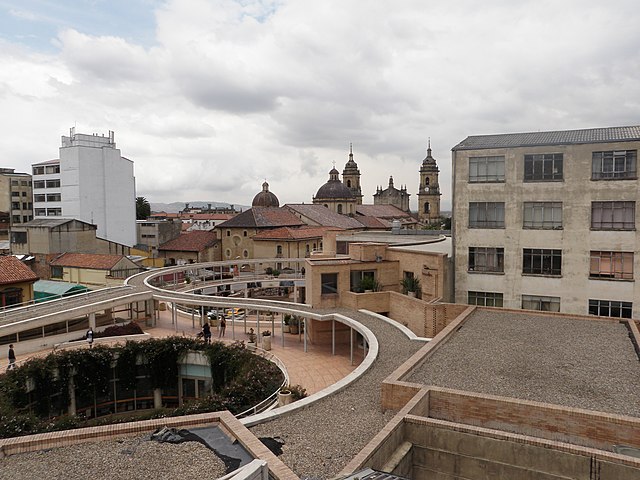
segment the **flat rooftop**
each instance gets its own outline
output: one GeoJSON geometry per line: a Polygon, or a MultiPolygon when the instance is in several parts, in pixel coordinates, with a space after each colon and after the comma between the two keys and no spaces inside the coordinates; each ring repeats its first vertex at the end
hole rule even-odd
{"type": "Polygon", "coordinates": [[[412,382],[541,402],[631,416],[640,417],[640,363],[626,326],[616,322],[562,317],[481,309],[477,309],[456,333],[405,380],[412,382]]]}

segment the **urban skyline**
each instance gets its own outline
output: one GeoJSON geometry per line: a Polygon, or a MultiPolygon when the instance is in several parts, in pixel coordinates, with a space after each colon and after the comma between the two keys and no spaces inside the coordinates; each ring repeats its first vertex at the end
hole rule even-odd
{"type": "Polygon", "coordinates": [[[604,6],[595,2],[532,2],[504,3],[399,2],[393,9],[361,2],[336,5],[330,3],[165,1],[140,0],[132,2],[87,2],[53,5],[35,1],[0,1],[0,57],[6,67],[0,75],[5,91],[0,103],[4,111],[2,149],[6,167],[28,172],[31,164],[56,158],[59,140],[73,126],[83,133],[115,131],[119,146],[134,163],[138,194],[154,202],[185,201],[203,197],[241,205],[254,195],[265,177],[283,203],[305,200],[322,183],[335,160],[337,166],[346,163],[350,141],[362,176],[362,193],[368,198],[393,175],[396,184],[407,185],[415,211],[420,167],[429,137],[441,172],[443,210],[450,209],[451,148],[467,135],[637,125],[638,71],[640,65],[636,50],[640,34],[633,27],[639,14],[632,2],[618,1],[604,6]],[[594,34],[614,30],[616,35],[594,34]]]}

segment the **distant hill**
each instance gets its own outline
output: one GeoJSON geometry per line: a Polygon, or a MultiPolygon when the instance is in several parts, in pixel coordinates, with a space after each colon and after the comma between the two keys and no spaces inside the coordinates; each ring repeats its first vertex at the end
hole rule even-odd
{"type": "MultiPolygon", "coordinates": [[[[158,203],[150,202],[152,212],[158,212],[177,213],[185,208],[186,202],[158,203]]],[[[188,203],[190,207],[202,207],[206,208],[210,203],[212,208],[221,207],[230,207],[230,204],[222,202],[206,201],[191,201],[186,203],[188,203]]],[[[234,205],[234,209],[237,211],[243,211],[251,207],[249,207],[242,205],[234,205]]]]}

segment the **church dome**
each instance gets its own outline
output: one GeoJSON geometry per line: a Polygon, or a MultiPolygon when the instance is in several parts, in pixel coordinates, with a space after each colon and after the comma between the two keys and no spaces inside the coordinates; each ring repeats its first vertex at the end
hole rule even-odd
{"type": "Polygon", "coordinates": [[[254,198],[252,202],[252,207],[279,207],[279,201],[276,195],[269,191],[269,184],[265,181],[262,185],[262,191],[257,194],[254,198]]]}
{"type": "Polygon", "coordinates": [[[315,199],[327,199],[348,198],[350,199],[355,198],[351,190],[340,181],[338,170],[334,168],[329,173],[330,176],[329,181],[320,187],[315,195],[315,199]]]}

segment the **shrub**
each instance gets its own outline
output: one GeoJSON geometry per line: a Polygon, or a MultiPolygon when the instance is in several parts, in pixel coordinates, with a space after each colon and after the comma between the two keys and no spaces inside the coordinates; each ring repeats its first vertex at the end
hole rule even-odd
{"type": "Polygon", "coordinates": [[[140,326],[135,322],[132,321],[126,324],[109,326],[104,331],[100,332],[94,332],[94,338],[118,336],[128,335],[143,334],[144,332],[140,326]]]}
{"type": "Polygon", "coordinates": [[[114,347],[95,346],[91,349],[67,350],[54,353],[42,358],[35,358],[0,376],[0,438],[80,427],[151,418],[228,409],[236,414],[260,402],[278,389],[283,379],[282,374],[276,365],[248,351],[240,341],[227,345],[217,341],[209,345],[190,338],[170,337],[142,342],[127,342],[124,346],[114,347]],[[87,420],[80,416],[64,415],[54,419],[48,418],[67,408],[69,403],[69,384],[73,378],[78,405],[93,405],[96,398],[107,396],[111,385],[110,380],[115,373],[125,390],[136,388],[136,372],[145,371],[153,388],[177,387],[178,359],[189,351],[201,351],[210,361],[213,394],[176,410],[164,409],[136,412],[128,416],[112,415],[87,420]],[[57,399],[56,406],[51,406],[52,399],[57,399]]]}

